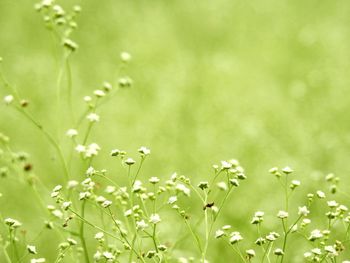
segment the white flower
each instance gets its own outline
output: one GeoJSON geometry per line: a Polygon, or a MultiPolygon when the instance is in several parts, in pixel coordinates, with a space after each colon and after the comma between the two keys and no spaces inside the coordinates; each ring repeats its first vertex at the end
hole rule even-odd
{"type": "Polygon", "coordinates": [[[187,196],[190,196],[190,189],[185,186],[186,185],[181,184],[177,184],[176,186],[176,190],[180,192],[181,192],[187,196]]]}
{"type": "Polygon", "coordinates": [[[53,192],[58,192],[62,189],[62,185],[57,185],[57,187],[56,185],[52,191],[53,192]]]}
{"type": "Polygon", "coordinates": [[[104,83],[103,81],[103,86],[104,90],[106,90],[108,92],[112,90],[112,86],[109,82],[105,81],[104,83]]]}
{"type": "Polygon", "coordinates": [[[318,197],[318,198],[322,199],[326,197],[325,193],[319,190],[319,191],[316,192],[316,193],[318,197]]]}
{"type": "Polygon", "coordinates": [[[99,145],[95,143],[91,143],[91,144],[87,146],[85,154],[85,157],[90,158],[90,157],[98,155],[98,153],[101,149],[99,145]]]}
{"type": "Polygon", "coordinates": [[[135,164],[135,160],[132,159],[132,158],[128,158],[123,162],[126,164],[130,166],[134,164],[135,164]]]}
{"type": "Polygon", "coordinates": [[[142,221],[138,221],[136,222],[136,226],[137,230],[143,230],[147,228],[148,226],[147,222],[146,224],[144,220],[140,220],[142,221]]]}
{"type": "Polygon", "coordinates": [[[155,184],[159,182],[161,180],[157,177],[151,177],[149,180],[150,183],[155,184]]]}
{"type": "Polygon", "coordinates": [[[248,249],[250,250],[246,250],[246,253],[249,258],[255,257],[256,254],[254,250],[252,249],[248,249]]]}
{"type": "Polygon", "coordinates": [[[138,151],[140,153],[144,155],[149,155],[151,153],[150,149],[147,148],[143,146],[139,148],[138,151]]]}
{"type": "Polygon", "coordinates": [[[232,167],[232,163],[225,161],[221,161],[221,169],[226,170],[231,168],[232,167]]]}
{"type": "Polygon", "coordinates": [[[219,182],[218,181],[217,186],[220,190],[225,191],[227,190],[227,184],[224,182],[219,182]]]}
{"type": "Polygon", "coordinates": [[[157,214],[151,214],[149,222],[153,224],[157,224],[157,223],[161,222],[161,219],[159,215],[157,214]]]}
{"type": "Polygon", "coordinates": [[[306,206],[302,206],[304,207],[299,207],[298,210],[298,215],[307,216],[310,212],[306,206]]]}
{"type": "Polygon", "coordinates": [[[97,261],[101,260],[102,254],[100,251],[97,251],[94,255],[93,257],[95,261],[97,261]]]}
{"type": "Polygon", "coordinates": [[[91,193],[89,192],[80,192],[79,195],[79,200],[81,200],[88,199],[91,195],[91,193]]]}
{"type": "Polygon", "coordinates": [[[75,188],[79,183],[77,182],[79,181],[74,180],[70,180],[69,182],[68,180],[67,187],[69,189],[75,188]]]}
{"type": "Polygon", "coordinates": [[[116,191],[116,187],[114,186],[108,185],[105,190],[106,193],[111,194],[115,192],[116,191]]]}
{"type": "Polygon", "coordinates": [[[60,219],[63,217],[63,213],[59,210],[55,209],[56,210],[51,211],[51,214],[56,217],[60,219]]]}
{"type": "Polygon", "coordinates": [[[231,225],[224,225],[222,228],[222,230],[227,230],[231,229],[231,225]]]}
{"type": "Polygon", "coordinates": [[[321,249],[317,248],[315,248],[311,250],[312,253],[316,255],[321,255],[322,253],[321,249]]]}
{"type": "Polygon", "coordinates": [[[68,201],[67,202],[63,202],[62,205],[62,209],[64,210],[68,210],[68,209],[72,204],[72,202],[68,201]]]}
{"type": "Polygon", "coordinates": [[[284,253],[282,249],[278,248],[276,249],[275,249],[273,253],[278,256],[280,256],[284,255],[284,253]]]}
{"type": "Polygon", "coordinates": [[[314,240],[319,239],[323,237],[323,235],[321,231],[317,229],[313,230],[310,234],[310,235],[308,239],[311,241],[316,241],[314,240]]]}
{"type": "Polygon", "coordinates": [[[66,136],[67,136],[71,138],[76,137],[78,135],[78,131],[75,129],[69,129],[68,131],[67,129],[66,136]]]}
{"type": "Polygon", "coordinates": [[[256,212],[255,212],[254,216],[257,217],[263,217],[265,213],[262,211],[258,211],[256,212]]]}
{"type": "Polygon", "coordinates": [[[294,171],[289,167],[288,166],[282,169],[282,171],[283,173],[288,174],[292,173],[294,171]]]}
{"type": "Polygon", "coordinates": [[[299,180],[292,180],[290,187],[292,190],[299,186],[301,185],[299,184],[301,184],[299,180]]]}
{"type": "Polygon", "coordinates": [[[83,145],[80,144],[76,146],[75,149],[78,153],[84,153],[86,151],[86,147],[83,145]]]}
{"type": "Polygon", "coordinates": [[[133,185],[132,190],[132,192],[136,192],[135,193],[139,192],[143,189],[142,184],[143,183],[139,180],[136,180],[133,185]]]}
{"type": "Polygon", "coordinates": [[[336,209],[339,210],[342,212],[347,212],[348,210],[348,209],[345,205],[341,205],[336,209]]]}
{"type": "Polygon", "coordinates": [[[45,258],[39,258],[35,259],[31,259],[31,261],[29,262],[34,263],[42,263],[46,262],[45,258]]]}
{"type": "Polygon", "coordinates": [[[274,167],[270,169],[269,172],[269,173],[274,174],[276,174],[278,171],[278,167],[274,167]]]}
{"type": "Polygon", "coordinates": [[[129,209],[125,211],[124,214],[125,217],[128,217],[132,215],[132,211],[133,210],[129,209]]]}
{"type": "Polygon", "coordinates": [[[288,212],[284,211],[279,211],[277,215],[278,218],[283,219],[287,218],[289,216],[288,212]]]}
{"type": "Polygon", "coordinates": [[[303,225],[301,226],[305,226],[311,223],[311,220],[307,218],[305,218],[303,219],[301,224],[303,225]]]}
{"type": "Polygon", "coordinates": [[[103,239],[104,235],[104,233],[103,232],[100,232],[96,233],[94,237],[95,239],[100,241],[101,240],[103,239]]]}
{"type": "Polygon", "coordinates": [[[106,95],[104,91],[102,90],[95,90],[94,93],[95,96],[98,97],[104,97],[106,95]]]}
{"type": "Polygon", "coordinates": [[[125,62],[125,63],[130,61],[131,59],[131,55],[127,52],[123,51],[125,52],[121,52],[120,57],[123,62],[125,62]]]}
{"type": "Polygon", "coordinates": [[[177,196],[170,196],[168,200],[168,204],[175,204],[173,203],[177,202],[177,196]]]}
{"type": "Polygon", "coordinates": [[[93,99],[89,96],[85,96],[84,99],[85,102],[91,102],[92,100],[93,99]]]}
{"type": "Polygon", "coordinates": [[[96,172],[96,170],[91,166],[87,169],[86,174],[87,176],[91,176],[95,174],[96,172]]]}
{"type": "Polygon", "coordinates": [[[106,251],[102,253],[103,257],[108,260],[114,260],[115,257],[114,256],[111,252],[106,251]]]}
{"type": "Polygon", "coordinates": [[[327,205],[331,208],[334,208],[338,206],[339,205],[336,201],[332,200],[333,201],[327,201],[327,205]]]}
{"type": "Polygon", "coordinates": [[[98,122],[100,119],[99,115],[98,115],[95,113],[90,113],[87,117],[87,119],[91,122],[98,122]]]}
{"type": "Polygon", "coordinates": [[[37,251],[35,246],[31,245],[27,245],[27,249],[30,254],[37,254],[37,251]]]}
{"type": "Polygon", "coordinates": [[[231,235],[230,240],[229,240],[231,244],[234,244],[242,240],[243,240],[243,238],[239,232],[232,232],[231,235]]]}
{"type": "Polygon", "coordinates": [[[4,98],[5,105],[6,104],[8,105],[12,103],[14,99],[13,95],[6,95],[4,98]]]}
{"type": "Polygon", "coordinates": [[[102,204],[101,206],[105,208],[109,208],[107,207],[111,206],[112,202],[113,201],[105,200],[102,204]]]}
{"type": "Polygon", "coordinates": [[[337,256],[338,254],[335,248],[333,247],[335,246],[325,246],[324,249],[327,253],[334,255],[332,256],[337,256]]]}
{"type": "Polygon", "coordinates": [[[7,225],[13,228],[17,228],[21,226],[22,224],[18,221],[14,219],[10,218],[6,218],[4,221],[6,225],[7,225]]]}
{"type": "Polygon", "coordinates": [[[225,235],[225,232],[224,231],[219,229],[219,231],[218,229],[215,233],[215,238],[219,238],[225,235]]]}
{"type": "Polygon", "coordinates": [[[71,238],[67,238],[67,242],[72,246],[77,245],[77,241],[71,238]]]}

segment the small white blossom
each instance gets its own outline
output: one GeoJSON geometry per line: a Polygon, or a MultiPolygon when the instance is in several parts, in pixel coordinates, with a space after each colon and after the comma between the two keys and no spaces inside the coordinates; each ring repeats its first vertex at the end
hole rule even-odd
{"type": "Polygon", "coordinates": [[[143,230],[147,228],[148,226],[147,222],[146,224],[144,220],[140,220],[142,221],[138,221],[136,222],[136,226],[137,230],[143,230]]]}
{"type": "Polygon", "coordinates": [[[84,99],[85,103],[86,101],[87,103],[92,101],[92,98],[89,96],[85,96],[84,99]]]}
{"type": "Polygon", "coordinates": [[[151,214],[149,222],[153,224],[158,224],[161,220],[160,216],[157,214],[151,214]]]}
{"type": "Polygon", "coordinates": [[[333,256],[337,256],[338,254],[334,246],[325,246],[324,249],[325,251],[333,256]]]}
{"type": "Polygon", "coordinates": [[[60,219],[63,217],[63,213],[59,210],[55,209],[56,210],[51,211],[51,214],[56,217],[60,219]]]}
{"type": "Polygon", "coordinates": [[[75,149],[78,153],[84,153],[86,150],[86,146],[80,144],[76,146],[75,149]]]}
{"type": "Polygon", "coordinates": [[[8,105],[12,103],[14,99],[13,95],[6,95],[4,98],[5,105],[6,104],[8,105]]]}
{"type": "Polygon", "coordinates": [[[221,161],[221,169],[224,170],[230,169],[232,167],[232,163],[225,161],[221,161]]]}
{"type": "Polygon", "coordinates": [[[44,258],[38,258],[36,259],[31,259],[31,261],[29,262],[34,263],[42,263],[46,262],[46,259],[44,258]]]}
{"type": "Polygon", "coordinates": [[[298,210],[298,215],[307,216],[310,212],[306,206],[302,206],[304,207],[299,207],[298,210]]]}
{"type": "Polygon", "coordinates": [[[67,136],[71,138],[76,137],[78,135],[78,131],[75,129],[69,129],[68,131],[67,129],[66,136],[67,136]]]}
{"type": "Polygon", "coordinates": [[[190,189],[185,186],[186,185],[181,184],[177,184],[176,186],[176,190],[180,192],[181,192],[187,196],[190,196],[190,189]]]}
{"type": "Polygon", "coordinates": [[[170,196],[168,200],[168,204],[175,204],[173,203],[177,202],[177,196],[170,196]]]}
{"type": "Polygon", "coordinates": [[[115,258],[115,256],[110,252],[106,251],[102,253],[103,257],[108,260],[114,260],[115,258]]]}
{"type": "Polygon", "coordinates": [[[147,154],[148,156],[151,152],[150,149],[147,148],[143,146],[139,148],[138,151],[140,153],[146,156],[147,154]]]}
{"type": "Polygon", "coordinates": [[[131,56],[127,51],[126,53],[125,51],[120,54],[120,59],[125,63],[130,61],[131,60],[131,56]]]}
{"type": "Polygon", "coordinates": [[[248,257],[250,258],[255,257],[256,254],[254,250],[252,249],[247,250],[245,251],[248,257]]]}
{"type": "Polygon", "coordinates": [[[13,228],[17,228],[21,226],[22,224],[18,221],[14,219],[10,218],[6,218],[4,221],[6,225],[7,225],[13,228]]]}
{"type": "Polygon", "coordinates": [[[123,162],[126,164],[130,166],[134,164],[135,164],[135,160],[132,159],[132,158],[128,158],[123,162]]]}
{"type": "Polygon", "coordinates": [[[67,238],[67,242],[72,246],[77,245],[77,241],[71,238],[67,238]]]}
{"type": "Polygon", "coordinates": [[[282,249],[278,248],[276,248],[273,253],[278,256],[280,256],[284,255],[284,253],[282,249]]]}
{"type": "Polygon", "coordinates": [[[331,208],[334,208],[338,206],[339,205],[336,201],[332,200],[333,201],[327,201],[327,205],[331,208]]]}
{"type": "Polygon", "coordinates": [[[288,212],[284,211],[279,211],[277,215],[278,218],[283,219],[287,218],[289,216],[288,212]]]}
{"type": "Polygon", "coordinates": [[[62,204],[62,209],[64,210],[68,210],[68,209],[72,204],[72,202],[68,201],[64,202],[62,204]]]}
{"type": "Polygon", "coordinates": [[[310,251],[315,255],[321,255],[322,253],[321,249],[317,248],[315,248],[310,251]]]}
{"type": "Polygon", "coordinates": [[[87,115],[87,119],[91,122],[98,122],[100,119],[99,115],[98,115],[95,113],[89,113],[91,114],[87,115]]]}
{"type": "Polygon", "coordinates": [[[323,235],[321,231],[317,229],[313,230],[310,234],[310,235],[308,239],[311,241],[316,241],[314,240],[319,239],[323,237],[323,235]]]}
{"type": "Polygon", "coordinates": [[[86,170],[86,175],[89,176],[94,176],[92,175],[96,174],[97,171],[91,166],[86,170]]]}
{"type": "Polygon", "coordinates": [[[88,199],[91,195],[91,193],[89,192],[83,192],[79,193],[79,200],[81,200],[88,199]]]}
{"type": "Polygon", "coordinates": [[[234,244],[242,240],[243,240],[243,238],[239,232],[232,232],[231,235],[230,240],[229,240],[231,244],[234,244]]]}
{"type": "Polygon", "coordinates": [[[157,177],[151,177],[149,180],[149,182],[153,184],[156,184],[161,180],[157,177]]]}
{"type": "Polygon", "coordinates": [[[105,200],[101,205],[102,207],[107,208],[110,206],[111,206],[112,202],[113,201],[105,200]]]}
{"type": "Polygon", "coordinates": [[[100,241],[101,240],[103,239],[104,235],[104,233],[103,232],[100,232],[96,233],[94,237],[95,239],[100,241]]]}
{"type": "Polygon", "coordinates": [[[224,231],[219,229],[219,231],[218,229],[215,233],[215,238],[219,238],[225,235],[225,232],[224,231]]]}
{"type": "Polygon", "coordinates": [[[99,145],[95,143],[91,143],[91,144],[87,146],[85,153],[85,157],[89,158],[93,156],[97,156],[99,152],[101,149],[99,145]]]}
{"type": "Polygon", "coordinates": [[[101,98],[99,97],[104,97],[106,95],[104,91],[102,90],[95,90],[94,93],[95,96],[101,98]]]}
{"type": "Polygon", "coordinates": [[[282,171],[283,173],[288,174],[292,173],[294,171],[289,167],[288,166],[282,169],[282,171]]]}
{"type": "Polygon", "coordinates": [[[30,254],[37,254],[37,251],[35,246],[31,245],[27,245],[27,249],[30,254]]]}
{"type": "Polygon", "coordinates": [[[319,191],[316,192],[316,193],[318,197],[318,198],[322,199],[326,197],[325,193],[319,190],[319,191]]]}
{"type": "Polygon", "coordinates": [[[75,180],[70,180],[69,182],[68,180],[67,187],[69,189],[71,189],[76,187],[77,185],[78,187],[79,182],[75,180]]]}
{"type": "Polygon", "coordinates": [[[218,181],[217,186],[220,190],[225,191],[228,189],[227,184],[224,182],[219,182],[218,181]]]}

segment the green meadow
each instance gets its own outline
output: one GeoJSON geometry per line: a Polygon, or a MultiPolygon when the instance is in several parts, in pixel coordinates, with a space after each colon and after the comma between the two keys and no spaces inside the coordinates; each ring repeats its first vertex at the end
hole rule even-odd
{"type": "Polygon", "coordinates": [[[305,262],[349,262],[350,250],[348,212],[338,205],[349,206],[350,102],[349,88],[350,84],[350,3],[346,1],[228,0],[148,1],[142,0],[56,1],[68,14],[76,4],[81,6],[81,12],[73,19],[78,27],[68,36],[78,47],[63,45],[66,24],[60,25],[57,18],[70,19],[47,7],[35,11],[33,1],[0,0],[0,52],[1,62],[0,97],[13,95],[15,100],[0,102],[0,133],[9,140],[0,141],[0,221],[0,262],[39,262],[35,258],[45,258],[47,262],[305,262]],[[177,215],[163,197],[157,200],[161,222],[153,224],[155,233],[145,239],[136,228],[139,218],[125,219],[132,226],[127,238],[114,225],[114,217],[124,221],[126,210],[139,203],[141,217],[148,220],[147,207],[153,207],[150,200],[143,208],[139,193],[127,192],[132,197],[124,207],[118,203],[123,197],[109,197],[114,204],[104,210],[95,204],[94,194],[108,196],[102,191],[111,183],[97,176],[90,200],[78,200],[78,192],[59,192],[63,199],[49,197],[56,184],[66,186],[68,179],[80,182],[87,178],[86,171],[90,166],[96,169],[119,185],[129,186],[128,179],[132,174],[147,186],[146,192],[157,193],[146,180],[154,176],[165,182],[174,172],[191,180],[189,197],[181,190],[169,187],[178,194],[180,210],[186,211],[186,216],[177,215]],[[240,178],[240,170],[232,172],[222,166],[221,160],[237,159],[247,178],[240,181],[239,187],[229,186],[229,190],[218,190],[216,185],[220,180],[230,185],[229,179],[240,178]],[[311,224],[303,229],[300,219],[296,224],[299,229],[289,233],[284,255],[274,255],[274,249],[282,248],[287,231],[299,217],[298,207],[308,206],[311,224]],[[105,80],[113,86],[113,91],[106,90],[103,105],[87,107],[84,97],[90,96],[95,100],[94,90],[103,90],[105,80]],[[75,150],[77,144],[97,143],[100,148],[94,158],[85,157],[75,150]],[[61,218],[50,214],[47,205],[59,206],[72,197],[72,210],[61,211],[61,218]],[[256,240],[272,231],[280,234],[276,241],[257,245],[256,240]],[[167,245],[167,251],[161,253],[155,245],[155,256],[146,257],[152,248],[152,240],[167,245]],[[232,226],[225,240],[215,237],[215,231],[224,225],[232,226]],[[320,240],[310,241],[309,235],[313,229],[328,230],[320,240]],[[219,207],[226,195],[232,189],[217,219],[208,204],[219,207]],[[251,221],[256,211],[265,211],[264,220],[256,226],[251,221]],[[205,191],[196,186],[201,182],[210,182],[219,172],[218,179],[205,191]],[[277,212],[286,210],[286,198],[288,202],[289,221],[277,217],[277,212]],[[87,113],[96,111],[100,119],[96,123],[86,120],[87,113]],[[99,230],[87,222],[98,226],[106,236],[104,242],[93,238],[99,230]],[[78,241],[66,249],[58,246],[70,237],[78,241]],[[6,217],[16,219],[22,224],[18,229],[5,222],[6,217]],[[126,150],[126,156],[110,157],[112,149],[126,150]],[[232,231],[238,231],[244,239],[236,242],[230,239],[232,231]],[[79,135],[73,140],[64,134],[73,127],[79,135]],[[150,148],[150,156],[137,152],[141,145],[150,148]],[[322,254],[313,253],[309,258],[303,254],[319,247],[322,254]],[[295,190],[289,188],[290,180],[300,180],[295,190]],[[17,161],[20,152],[28,153],[28,159],[17,161]],[[28,252],[27,245],[35,245],[38,254],[28,252]],[[49,23],[44,21],[47,9],[52,11],[49,23]],[[121,239],[121,243],[106,235],[112,232],[121,239]],[[268,171],[273,167],[279,167],[279,176],[268,171]],[[214,220],[212,232],[206,237],[210,224],[210,220],[214,220]],[[251,257],[245,252],[252,248],[257,255],[251,257]],[[326,199],[316,197],[319,190],[325,193],[326,199]],[[335,208],[326,203],[333,200],[339,202],[335,208]],[[95,252],[101,250],[101,259],[94,259],[95,252]],[[327,246],[335,247],[337,255],[327,250],[327,246]],[[127,158],[135,160],[137,164],[124,163],[127,158]],[[69,227],[61,227],[70,215],[69,227]],[[46,221],[54,223],[54,229],[48,229],[46,221]],[[66,164],[66,170],[57,149],[59,148],[66,164]],[[122,59],[120,54],[130,54],[132,58],[122,59]],[[80,205],[85,205],[85,221],[80,205]],[[281,170],[291,166],[292,173],[281,170]],[[122,246],[132,242],[130,250],[122,246]],[[131,82],[124,86],[120,79],[131,82]],[[54,30],[48,30],[47,23],[53,26],[54,30]],[[334,211],[334,218],[325,214],[334,211]],[[143,157],[139,174],[137,167],[143,157]],[[336,241],[342,242],[342,250],[336,241]]]}

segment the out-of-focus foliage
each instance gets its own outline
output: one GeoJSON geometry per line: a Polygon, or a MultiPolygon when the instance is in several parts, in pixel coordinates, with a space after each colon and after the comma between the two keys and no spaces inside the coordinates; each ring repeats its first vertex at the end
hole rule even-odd
{"type": "MultiPolygon", "coordinates": [[[[101,109],[99,127],[92,131],[92,140],[98,141],[105,155],[114,147],[131,151],[144,144],[152,149],[152,156],[143,169],[143,173],[166,178],[174,171],[192,178],[195,182],[211,175],[211,165],[228,157],[240,159],[250,180],[239,190],[227,206],[223,221],[244,230],[250,227],[246,219],[257,210],[264,209],[274,214],[283,206],[283,201],[276,198],[282,191],[267,172],[273,166],[292,166],[296,175],[302,182],[303,192],[313,191],[324,185],[324,175],[331,171],[340,177],[344,186],[348,184],[350,141],[350,99],[348,95],[350,62],[350,4],[347,0],[331,1],[288,1],[284,0],[252,1],[221,0],[215,1],[141,1],[108,0],[100,1],[59,1],[65,8],[79,3],[83,10],[79,18],[79,27],[72,37],[80,46],[71,59],[74,111],[78,115],[84,108],[83,96],[90,94],[106,80],[116,82],[120,51],[129,51],[133,57],[127,72],[133,77],[133,88],[120,92],[101,109]]],[[[0,54],[7,77],[30,103],[30,109],[51,133],[61,136],[70,126],[69,122],[60,122],[69,112],[65,107],[58,112],[55,106],[56,84],[59,68],[57,45],[34,9],[34,1],[0,0],[0,54]]],[[[1,104],[0,109],[0,130],[11,137],[13,148],[30,152],[36,174],[50,187],[60,183],[63,176],[54,159],[54,151],[43,136],[17,112],[1,104]]],[[[34,199],[25,186],[10,182],[8,187],[0,187],[7,200],[0,199],[3,216],[11,215],[34,227],[43,218],[38,205],[29,210],[34,199]]],[[[212,244],[211,259],[230,258],[230,251],[221,253],[220,244],[212,244]]],[[[95,159],[96,166],[114,170],[114,163],[106,163],[105,157],[95,159]]],[[[9,92],[1,85],[0,93],[2,97],[9,92]]],[[[48,247],[48,255],[56,250],[48,247]]],[[[68,141],[62,141],[68,150],[68,141]]]]}

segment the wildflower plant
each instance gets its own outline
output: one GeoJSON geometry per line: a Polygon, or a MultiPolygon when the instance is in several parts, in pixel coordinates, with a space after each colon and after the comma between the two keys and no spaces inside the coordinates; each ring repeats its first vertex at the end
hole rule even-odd
{"type": "Polygon", "coordinates": [[[82,7],[76,5],[69,12],[52,0],[44,0],[35,6],[47,27],[61,47],[62,61],[57,83],[57,112],[63,106],[62,95],[66,91],[72,119],[60,126],[66,128],[58,139],[38,120],[30,109],[29,100],[22,98],[19,91],[11,84],[0,69],[2,85],[8,93],[4,97],[4,104],[17,111],[36,128],[54,150],[60,162],[60,183],[50,187],[42,182],[40,174],[33,173],[33,165],[28,153],[14,150],[9,137],[0,132],[0,176],[5,186],[7,179],[17,180],[30,188],[41,207],[44,220],[38,220],[45,234],[57,237],[56,254],[48,258],[44,257],[46,246],[40,246],[40,235],[31,239],[21,238],[21,230],[30,232],[25,223],[8,215],[1,215],[1,244],[4,258],[6,262],[150,262],[212,262],[210,250],[215,242],[232,253],[232,262],[292,262],[295,257],[295,262],[349,262],[350,214],[346,205],[335,200],[340,179],[333,174],[327,175],[326,180],[330,185],[329,190],[315,189],[304,197],[304,202],[297,205],[297,209],[291,205],[292,199],[304,185],[295,177],[295,172],[289,167],[273,168],[269,171],[276,179],[283,191],[283,205],[272,215],[274,223],[264,219],[269,215],[260,209],[248,215],[246,220],[251,226],[249,234],[233,222],[223,222],[222,213],[229,213],[233,203],[239,202],[240,196],[232,198],[239,187],[246,187],[246,173],[240,162],[234,159],[225,160],[212,166],[212,170],[200,180],[176,173],[169,175],[143,174],[143,168],[153,154],[148,147],[142,146],[130,154],[111,145],[108,154],[102,148],[99,143],[91,139],[91,131],[97,127],[101,119],[99,110],[118,90],[132,86],[133,80],[125,74],[132,57],[128,52],[120,52],[121,73],[116,83],[105,82],[79,101],[85,105],[85,110],[76,119],[72,95],[72,81],[69,60],[79,46],[71,37],[77,27],[77,20],[82,7]],[[97,155],[107,163],[119,164],[118,175],[94,163],[97,155]],[[323,224],[314,224],[313,213],[315,206],[324,207],[323,224]],[[296,256],[289,245],[293,239],[299,241],[301,254],[296,256]],[[62,137],[71,142],[68,155],[60,142],[62,137]],[[74,173],[69,163],[78,161],[80,169],[74,173]],[[64,74],[68,81],[65,90],[62,82],[64,74]],[[246,235],[255,237],[247,240],[246,235]],[[182,242],[190,246],[184,247],[182,242]]]}

